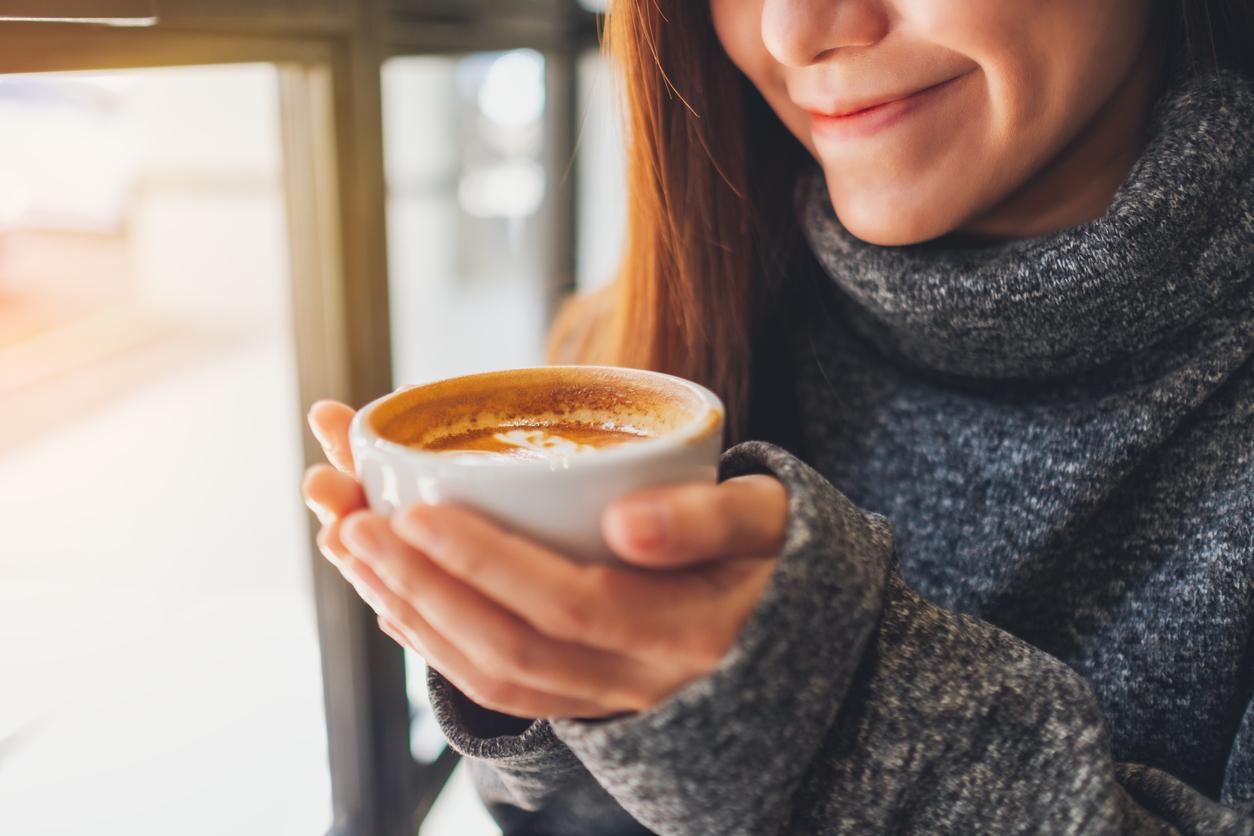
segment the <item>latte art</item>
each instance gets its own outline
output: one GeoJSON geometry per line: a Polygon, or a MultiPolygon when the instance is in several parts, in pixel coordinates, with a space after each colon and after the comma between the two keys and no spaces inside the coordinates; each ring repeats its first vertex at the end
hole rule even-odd
{"type": "Polygon", "coordinates": [[[598,449],[591,445],[572,440],[544,430],[533,429],[531,430],[512,430],[494,434],[493,438],[503,444],[515,446],[519,455],[531,455],[543,457],[555,456],[568,457],[576,454],[589,452],[598,449]]]}
{"type": "Polygon", "coordinates": [[[625,429],[573,424],[539,427],[492,427],[472,430],[440,438],[422,445],[422,449],[452,453],[471,453],[507,459],[561,461],[625,443],[644,440],[652,437],[646,433],[625,429]]]}

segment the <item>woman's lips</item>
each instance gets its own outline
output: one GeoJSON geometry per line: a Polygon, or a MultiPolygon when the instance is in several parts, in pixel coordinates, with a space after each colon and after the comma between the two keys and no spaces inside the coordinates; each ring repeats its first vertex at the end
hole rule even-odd
{"type": "Polygon", "coordinates": [[[898,122],[932,102],[967,74],[964,74],[920,90],[903,97],[845,114],[827,114],[808,110],[812,132],[817,138],[846,139],[870,136],[898,122]]]}

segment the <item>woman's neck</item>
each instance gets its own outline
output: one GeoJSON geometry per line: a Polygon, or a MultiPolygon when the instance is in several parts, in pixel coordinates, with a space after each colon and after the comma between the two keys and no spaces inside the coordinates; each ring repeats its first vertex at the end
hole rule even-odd
{"type": "Polygon", "coordinates": [[[1095,116],[1063,151],[1002,202],[968,222],[946,238],[949,243],[976,245],[1008,239],[1034,237],[1088,222],[1105,214],[1115,194],[1144,149],[1147,119],[1165,81],[1165,45],[1156,26],[1127,76],[1095,116]]]}

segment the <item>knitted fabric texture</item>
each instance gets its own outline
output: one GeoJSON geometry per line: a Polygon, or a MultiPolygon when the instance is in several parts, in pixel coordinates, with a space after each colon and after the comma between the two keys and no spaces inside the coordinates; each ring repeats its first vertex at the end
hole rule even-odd
{"type": "Polygon", "coordinates": [[[840,226],[817,168],[799,182],[799,218],[827,277],[798,287],[788,346],[802,436],[787,451],[765,437],[726,452],[720,474],[773,473],[790,493],[787,541],[762,599],[721,665],[645,712],[602,722],[557,719],[518,724],[476,707],[434,670],[428,679],[435,713],[452,746],[468,757],[481,795],[507,834],[870,834],[875,833],[1254,834],[1254,158],[1254,83],[1237,75],[1197,77],[1169,88],[1153,111],[1148,146],[1102,218],[1049,236],[979,248],[940,243],[890,249],[860,242],[840,226]]]}

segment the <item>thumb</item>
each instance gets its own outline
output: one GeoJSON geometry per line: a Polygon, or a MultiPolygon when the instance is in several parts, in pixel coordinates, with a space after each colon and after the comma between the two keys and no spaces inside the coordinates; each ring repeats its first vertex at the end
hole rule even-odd
{"type": "Polygon", "coordinates": [[[787,514],[787,492],[779,481],[767,475],[750,475],[727,480],[717,485],[687,484],[651,489],[637,493],[613,503],[603,515],[602,532],[611,549],[628,563],[648,567],[677,567],[719,558],[772,557],[782,548],[787,514]]]}

